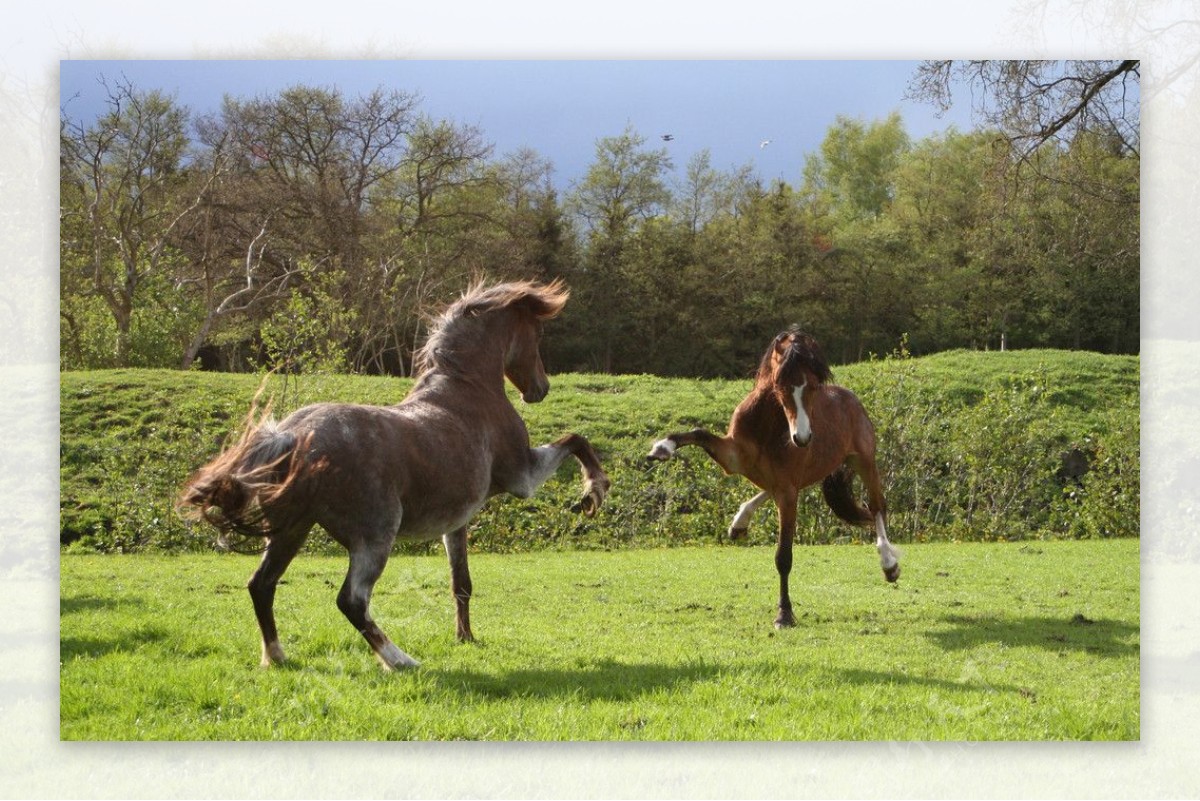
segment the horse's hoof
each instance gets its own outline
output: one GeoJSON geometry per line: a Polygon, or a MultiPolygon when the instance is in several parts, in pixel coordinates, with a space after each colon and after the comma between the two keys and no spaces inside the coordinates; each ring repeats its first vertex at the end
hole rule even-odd
{"type": "Polygon", "coordinates": [[[594,516],[602,504],[609,487],[609,482],[605,479],[595,479],[585,483],[584,496],[571,509],[575,512],[580,512],[589,517],[594,516]]]}
{"type": "Polygon", "coordinates": [[[595,492],[589,492],[570,508],[572,512],[581,513],[589,517],[594,516],[600,504],[595,492]]]}
{"type": "Polygon", "coordinates": [[[786,628],[791,628],[796,626],[796,620],[790,610],[786,612],[781,612],[774,622],[774,626],[778,631],[786,628]]]}
{"type": "Polygon", "coordinates": [[[664,439],[655,443],[650,453],[648,454],[647,459],[657,461],[666,461],[672,458],[676,447],[674,443],[668,439],[664,439]]]}
{"type": "Polygon", "coordinates": [[[274,666],[283,664],[286,660],[284,653],[277,640],[268,645],[264,645],[260,662],[260,666],[264,668],[269,668],[274,666]]]}
{"type": "Polygon", "coordinates": [[[890,568],[884,568],[883,570],[886,580],[890,583],[895,583],[900,576],[900,566],[898,562],[890,568]]]}
{"type": "Polygon", "coordinates": [[[415,668],[420,666],[420,662],[411,657],[402,651],[392,643],[388,643],[381,651],[377,652],[377,656],[384,669],[390,671],[401,670],[415,668]]]}

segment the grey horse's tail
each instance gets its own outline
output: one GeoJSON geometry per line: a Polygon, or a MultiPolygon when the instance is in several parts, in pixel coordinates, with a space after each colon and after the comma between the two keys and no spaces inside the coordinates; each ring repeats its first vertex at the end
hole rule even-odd
{"type": "MultiPolygon", "coordinates": [[[[249,420],[246,429],[237,442],[192,475],[185,484],[177,501],[177,508],[186,516],[207,521],[219,531],[218,543],[236,551],[235,538],[267,538],[274,531],[266,511],[286,510],[288,497],[302,477],[313,472],[314,468],[303,456],[311,436],[302,439],[292,432],[280,430],[274,420],[266,415],[256,424],[249,420]]],[[[274,515],[276,527],[286,514],[274,515]]]]}
{"type": "Polygon", "coordinates": [[[834,513],[843,520],[852,524],[866,526],[872,524],[872,516],[867,508],[857,501],[854,496],[852,483],[853,473],[850,468],[843,464],[822,481],[822,490],[825,501],[834,513]]]}

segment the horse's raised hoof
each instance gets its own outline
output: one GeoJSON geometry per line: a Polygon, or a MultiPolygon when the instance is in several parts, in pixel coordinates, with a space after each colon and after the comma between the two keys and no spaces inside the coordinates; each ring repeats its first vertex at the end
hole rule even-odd
{"type": "Polygon", "coordinates": [[[646,458],[655,461],[666,461],[671,459],[676,449],[675,443],[668,439],[664,439],[654,443],[651,451],[646,458]]]}
{"type": "Polygon", "coordinates": [[[900,565],[898,563],[889,568],[883,568],[885,579],[890,583],[895,583],[900,576],[900,565]]]}
{"type": "Polygon", "coordinates": [[[571,509],[575,512],[580,512],[589,517],[594,516],[602,504],[609,487],[608,479],[592,479],[585,482],[583,497],[571,509]]]}

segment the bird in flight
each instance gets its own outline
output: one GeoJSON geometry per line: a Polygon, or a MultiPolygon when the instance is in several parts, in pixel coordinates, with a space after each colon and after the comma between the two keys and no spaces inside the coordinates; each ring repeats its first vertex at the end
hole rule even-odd
{"type": "Polygon", "coordinates": [[[769,145],[772,141],[769,139],[765,139],[760,142],[760,149],[762,149],[769,145]]]}
{"type": "Polygon", "coordinates": [[[674,139],[674,134],[665,134],[661,136],[661,140],[668,142],[674,139]]]}

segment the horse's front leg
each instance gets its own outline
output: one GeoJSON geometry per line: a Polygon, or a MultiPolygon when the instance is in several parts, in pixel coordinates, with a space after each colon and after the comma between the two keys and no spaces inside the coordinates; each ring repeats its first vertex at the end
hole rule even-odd
{"type": "Polygon", "coordinates": [[[584,484],[583,493],[579,501],[572,507],[572,511],[580,511],[587,516],[593,516],[602,504],[611,485],[609,478],[602,468],[597,455],[587,439],[577,434],[571,433],[554,442],[554,446],[566,449],[580,464],[584,484]]]}
{"type": "Polygon", "coordinates": [[[746,538],[750,521],[757,510],[769,497],[767,491],[762,491],[741,505],[731,523],[727,533],[731,540],[739,540],[746,538]]]}
{"type": "Polygon", "coordinates": [[[775,561],[780,583],[780,593],[778,615],[774,623],[777,629],[792,627],[796,624],[789,593],[789,579],[793,558],[793,541],[795,536],[798,494],[791,491],[785,491],[775,496],[779,517],[779,535],[775,557],[775,561]]]}
{"type": "Polygon", "coordinates": [[[591,517],[599,508],[608,493],[611,483],[588,440],[577,434],[568,434],[553,443],[531,449],[523,474],[513,484],[512,493],[521,497],[531,497],[538,488],[555,473],[568,456],[573,456],[579,461],[584,483],[583,494],[579,502],[572,507],[574,511],[580,511],[591,517]]]}
{"type": "Polygon", "coordinates": [[[693,445],[700,447],[728,474],[741,474],[736,446],[731,438],[717,436],[703,429],[695,429],[688,432],[674,433],[654,443],[647,459],[666,461],[673,457],[678,448],[693,445]]]}

